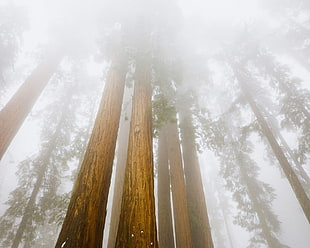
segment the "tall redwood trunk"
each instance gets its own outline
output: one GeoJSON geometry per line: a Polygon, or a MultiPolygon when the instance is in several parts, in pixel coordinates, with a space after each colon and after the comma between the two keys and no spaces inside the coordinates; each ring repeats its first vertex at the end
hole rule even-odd
{"type": "Polygon", "coordinates": [[[126,70],[125,64],[118,58],[111,66],[101,101],[99,110],[83,161],[73,188],[72,194],[66,216],[56,244],[56,248],[101,248],[106,214],[106,208],[111,177],[117,135],[119,122],[124,89],[126,70]]]}
{"type": "Polygon", "coordinates": [[[190,221],[193,244],[195,248],[213,248],[213,244],[210,225],[208,215],[203,186],[196,149],[195,136],[192,123],[192,120],[189,109],[180,109],[180,125],[182,140],[184,167],[186,182],[187,197],[189,206],[190,221]]]}
{"type": "Polygon", "coordinates": [[[170,175],[169,170],[167,144],[165,127],[159,132],[158,143],[158,229],[159,243],[159,247],[169,247],[174,248],[174,242],[173,229],[171,208],[170,189],[170,175]]]}
{"type": "Polygon", "coordinates": [[[23,84],[13,96],[10,100],[3,108],[0,112],[0,161],[10,144],[13,139],[35,103],[55,71],[63,56],[60,52],[56,52],[51,54],[43,61],[39,65],[26,80],[23,84]]]}
{"type": "MultiPolygon", "coordinates": [[[[115,244],[118,226],[121,209],[122,196],[123,190],[125,172],[127,155],[130,124],[129,120],[125,120],[121,122],[120,127],[118,142],[117,157],[117,162],[115,168],[115,180],[112,206],[110,226],[109,229],[108,248],[114,248],[115,244]]],[[[125,104],[127,98],[129,98],[125,92],[124,102],[125,104]]],[[[126,115],[129,111],[125,111],[126,115]]],[[[129,118],[130,118],[131,114],[128,114],[129,118]]],[[[131,104],[130,105],[126,107],[131,107],[131,104]]],[[[131,94],[131,89],[130,92],[131,94]]],[[[126,116],[127,119],[127,114],[126,116]]]]}
{"type": "Polygon", "coordinates": [[[310,201],[299,180],[297,176],[289,163],[277,141],[274,136],[271,130],[263,116],[252,97],[241,74],[238,74],[238,81],[241,89],[244,95],[256,117],[261,127],[262,131],[266,137],[274,153],[290,184],[296,196],[297,200],[298,200],[309,223],[310,223],[310,201]]]}
{"type": "Polygon", "coordinates": [[[152,90],[150,82],[151,72],[150,64],[144,60],[137,61],[134,92],[132,107],[132,114],[130,128],[128,152],[123,193],[120,219],[115,247],[120,248],[133,248],[158,247],[156,230],[154,189],[153,166],[152,139],[152,103],[151,105],[152,90]]]}
{"type": "Polygon", "coordinates": [[[170,164],[170,170],[172,190],[174,217],[175,228],[176,244],[177,248],[189,248],[194,247],[192,244],[192,240],[190,228],[189,212],[187,199],[185,182],[180,145],[179,137],[178,132],[177,123],[168,123],[167,126],[168,153],[170,164]]]}

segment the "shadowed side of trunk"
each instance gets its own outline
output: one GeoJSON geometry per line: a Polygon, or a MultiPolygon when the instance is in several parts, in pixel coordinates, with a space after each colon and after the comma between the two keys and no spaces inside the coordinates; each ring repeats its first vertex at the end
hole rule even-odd
{"type": "Polygon", "coordinates": [[[172,219],[171,207],[170,190],[170,177],[168,159],[168,152],[165,127],[159,132],[158,143],[158,229],[159,243],[159,247],[163,247],[174,248],[174,241],[172,219]]]}
{"type": "Polygon", "coordinates": [[[183,155],[184,163],[184,167],[186,182],[187,197],[189,206],[190,221],[193,244],[195,248],[213,248],[213,244],[210,225],[208,215],[201,175],[196,149],[195,136],[193,128],[192,121],[189,110],[183,109],[180,112],[180,125],[182,140],[183,155]]]}
{"type": "Polygon", "coordinates": [[[187,200],[184,174],[182,162],[182,157],[180,148],[180,144],[178,132],[177,123],[168,123],[167,126],[168,153],[170,164],[170,172],[171,178],[172,192],[174,215],[176,243],[177,248],[188,248],[192,247],[192,240],[191,236],[188,204],[187,200]]]}

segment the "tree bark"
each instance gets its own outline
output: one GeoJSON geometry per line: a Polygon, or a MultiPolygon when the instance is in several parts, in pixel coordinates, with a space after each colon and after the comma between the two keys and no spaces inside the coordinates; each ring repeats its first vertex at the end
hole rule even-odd
{"type": "Polygon", "coordinates": [[[10,100],[3,108],[0,112],[0,161],[4,154],[24,121],[47,84],[55,71],[63,56],[62,56],[61,52],[58,51],[52,54],[51,54],[37,67],[13,96],[10,100]]]}
{"type": "Polygon", "coordinates": [[[177,123],[168,123],[167,126],[168,152],[168,155],[170,163],[170,170],[172,190],[174,217],[175,228],[176,244],[177,248],[189,248],[193,247],[190,226],[189,211],[187,199],[185,181],[182,162],[182,157],[181,153],[179,137],[178,132],[177,123]]]}
{"type": "Polygon", "coordinates": [[[128,153],[123,192],[121,212],[115,248],[133,248],[158,247],[155,216],[154,182],[153,173],[152,133],[152,103],[151,105],[152,90],[150,82],[151,78],[151,70],[149,62],[141,59],[137,61],[134,92],[132,108],[132,114],[130,128],[128,153]]]}
{"type": "Polygon", "coordinates": [[[163,247],[172,248],[174,247],[174,241],[172,219],[171,207],[170,190],[170,179],[168,159],[166,132],[165,127],[159,132],[158,143],[158,229],[159,243],[159,247],[163,247]]]}
{"type": "Polygon", "coordinates": [[[195,136],[192,123],[192,119],[189,113],[190,109],[185,109],[181,108],[179,112],[180,112],[180,125],[182,140],[183,157],[184,163],[184,167],[186,182],[187,199],[189,206],[189,210],[191,230],[193,244],[195,248],[213,248],[213,243],[211,234],[211,230],[209,221],[202,180],[199,165],[199,161],[197,156],[196,149],[195,136]]]}
{"type": "MultiPolygon", "coordinates": [[[[117,163],[115,167],[115,179],[113,197],[111,216],[110,226],[109,231],[108,248],[114,248],[115,246],[117,232],[120,215],[123,189],[125,172],[128,146],[128,142],[130,125],[129,120],[124,120],[120,125],[119,137],[117,155],[117,163]]],[[[125,94],[125,100],[127,95],[125,94]]],[[[130,118],[130,113],[129,116],[130,118]]],[[[127,119],[127,114],[126,117],[127,119]]]]}
{"type": "Polygon", "coordinates": [[[262,131],[266,137],[274,153],[290,184],[296,196],[297,200],[298,200],[309,223],[310,223],[310,201],[299,180],[297,176],[289,163],[282,150],[275,138],[271,130],[259,109],[258,108],[246,86],[244,79],[241,74],[238,73],[237,76],[240,87],[243,93],[258,121],[262,129],[262,131]]]}
{"type": "Polygon", "coordinates": [[[73,188],[72,194],[66,216],[56,244],[56,248],[101,248],[106,214],[106,208],[113,164],[114,155],[122,102],[123,96],[126,72],[125,63],[118,57],[112,64],[108,75],[99,110],[83,161],[73,188]]]}

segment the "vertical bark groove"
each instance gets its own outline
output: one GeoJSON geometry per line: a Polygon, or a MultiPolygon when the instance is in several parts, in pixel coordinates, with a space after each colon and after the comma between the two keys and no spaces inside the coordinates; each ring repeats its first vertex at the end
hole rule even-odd
{"type": "Polygon", "coordinates": [[[171,207],[170,190],[170,177],[168,159],[167,143],[166,136],[166,131],[164,126],[159,134],[158,141],[158,229],[159,243],[159,247],[163,247],[172,248],[174,247],[174,241],[172,219],[171,207]]]}
{"type": "Polygon", "coordinates": [[[168,152],[169,156],[170,166],[173,203],[175,228],[176,244],[177,248],[189,248],[194,247],[192,244],[192,240],[190,228],[189,211],[186,193],[186,190],[184,174],[182,162],[182,157],[180,147],[179,137],[178,132],[177,123],[168,123],[167,126],[168,152]]]}

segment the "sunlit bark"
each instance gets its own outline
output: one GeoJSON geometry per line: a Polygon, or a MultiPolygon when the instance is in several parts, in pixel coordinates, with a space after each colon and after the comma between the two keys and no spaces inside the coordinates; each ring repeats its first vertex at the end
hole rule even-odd
{"type": "Polygon", "coordinates": [[[310,201],[299,180],[288,161],[273,134],[262,114],[258,108],[251,95],[247,88],[246,84],[244,81],[245,79],[240,75],[242,74],[237,73],[238,79],[239,84],[244,95],[256,117],[262,129],[262,131],[266,137],[274,153],[290,184],[298,200],[309,223],[310,223],[310,201]]]}
{"type": "Polygon", "coordinates": [[[129,139],[128,153],[123,192],[121,212],[116,242],[116,248],[135,248],[158,247],[156,227],[154,191],[153,164],[152,141],[152,103],[151,105],[152,90],[150,82],[151,78],[151,70],[149,62],[141,59],[137,63],[135,77],[135,81],[129,139]]]}
{"type": "Polygon", "coordinates": [[[178,132],[177,123],[168,123],[167,126],[168,154],[170,165],[170,172],[171,180],[174,216],[175,229],[176,245],[179,248],[188,248],[193,247],[190,226],[189,211],[186,193],[186,189],[185,182],[182,159],[179,137],[178,132]]]}
{"type": "Polygon", "coordinates": [[[159,133],[158,142],[158,229],[159,243],[159,247],[174,247],[173,227],[172,222],[171,204],[170,193],[170,177],[168,159],[167,143],[166,136],[166,131],[164,126],[159,133]]]}
{"type": "Polygon", "coordinates": [[[82,164],[75,182],[66,216],[56,244],[56,248],[60,248],[64,247],[69,248],[101,248],[106,214],[106,208],[111,177],[116,142],[125,82],[126,68],[125,63],[118,58],[112,63],[107,79],[96,120],[94,126],[82,164]]]}
{"type": "Polygon", "coordinates": [[[3,108],[0,112],[0,161],[10,144],[13,139],[35,103],[55,71],[63,56],[62,56],[61,52],[57,51],[48,56],[32,73],[13,96],[10,100],[3,108]]]}
{"type": "Polygon", "coordinates": [[[186,182],[187,197],[189,206],[189,210],[191,229],[193,244],[195,248],[212,248],[213,244],[210,226],[205,198],[202,181],[196,149],[195,136],[193,128],[191,116],[189,110],[190,109],[182,108],[180,110],[180,125],[182,140],[184,167],[186,182]]]}

